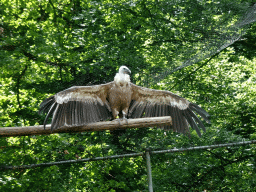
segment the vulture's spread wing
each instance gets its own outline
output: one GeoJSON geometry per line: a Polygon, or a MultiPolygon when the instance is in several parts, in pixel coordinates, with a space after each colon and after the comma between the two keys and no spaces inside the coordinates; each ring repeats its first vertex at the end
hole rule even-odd
{"type": "Polygon", "coordinates": [[[47,114],[44,122],[44,126],[45,126],[49,117],[53,114],[51,126],[51,131],[55,130],[55,129],[63,126],[74,125],[83,125],[92,122],[96,122],[101,120],[105,120],[112,117],[111,114],[111,110],[107,100],[106,100],[108,92],[113,82],[110,83],[92,86],[75,86],[60,92],[46,99],[41,103],[39,113],[46,112],[47,114]]]}
{"type": "Polygon", "coordinates": [[[209,115],[208,113],[197,105],[190,102],[183,98],[168,91],[157,90],[141,87],[131,83],[132,89],[132,102],[130,106],[128,116],[132,118],[141,118],[142,116],[147,117],[167,116],[171,116],[173,121],[173,126],[166,126],[163,128],[168,129],[172,128],[174,131],[184,133],[184,134],[189,133],[189,124],[194,129],[195,129],[198,135],[201,136],[200,129],[199,131],[198,124],[206,132],[205,128],[203,124],[194,112],[198,113],[203,119],[210,123],[210,120],[208,119],[209,115]]]}

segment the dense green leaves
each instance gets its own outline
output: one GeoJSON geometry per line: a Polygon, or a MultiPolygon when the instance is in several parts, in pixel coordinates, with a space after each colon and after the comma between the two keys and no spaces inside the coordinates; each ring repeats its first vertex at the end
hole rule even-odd
{"type": "MultiPolygon", "coordinates": [[[[198,138],[196,132],[191,129],[191,138],[180,134],[153,128],[132,129],[117,137],[107,132],[95,132],[0,138],[0,191],[147,191],[147,181],[145,156],[102,161],[38,167],[29,169],[5,170],[6,166],[16,166],[105,156],[144,151],[145,147],[157,150],[235,142],[247,139],[255,139],[256,111],[255,101],[256,95],[255,22],[255,15],[251,15],[250,20],[244,20],[248,10],[255,2],[251,0],[200,1],[184,0],[175,1],[127,0],[82,1],[78,0],[20,1],[12,1],[0,0],[0,127],[20,127],[43,123],[44,117],[38,115],[38,108],[43,99],[73,85],[92,85],[111,81],[120,65],[127,65],[132,71],[132,81],[137,84],[157,89],[172,91],[200,105],[210,113],[212,124],[207,126],[207,131],[202,138],[198,138]],[[176,67],[189,66],[180,70],[176,67]]],[[[207,150],[178,153],[151,155],[154,191],[256,191],[255,145],[241,147],[230,147],[207,150]]]]}

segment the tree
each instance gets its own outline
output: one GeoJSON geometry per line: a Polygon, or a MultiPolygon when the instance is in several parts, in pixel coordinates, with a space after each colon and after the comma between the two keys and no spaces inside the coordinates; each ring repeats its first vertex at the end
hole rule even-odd
{"type": "MultiPolygon", "coordinates": [[[[242,19],[249,7],[254,5],[254,1],[227,0],[223,1],[154,1],[150,0],[132,1],[81,1],[77,0],[69,1],[33,1],[1,1],[0,8],[1,17],[0,24],[0,81],[0,126],[25,126],[43,123],[44,117],[37,115],[39,105],[43,99],[57,92],[74,85],[87,85],[104,83],[111,81],[120,65],[126,65],[131,69],[133,82],[147,87],[170,90],[202,106],[212,115],[212,124],[200,140],[193,131],[191,139],[179,134],[151,128],[127,131],[125,134],[118,136],[121,146],[112,144],[113,136],[108,132],[90,132],[75,134],[55,134],[47,136],[29,136],[9,138],[0,138],[1,153],[0,160],[1,167],[12,165],[18,165],[47,162],[142,151],[145,147],[151,147],[152,150],[240,141],[244,138],[255,139],[255,56],[255,22],[234,30],[233,25],[242,19]],[[227,41],[238,36],[237,32],[244,32],[249,28],[246,34],[232,45],[215,54],[217,49],[228,44],[227,41]],[[177,69],[187,63],[189,67],[177,69]]],[[[236,147],[178,154],[152,155],[153,182],[159,191],[173,189],[173,191],[204,190],[234,191],[246,189],[250,191],[255,191],[255,146],[247,147],[236,147]]],[[[25,191],[29,190],[38,191],[82,191],[86,190],[113,191],[141,191],[145,189],[147,181],[144,156],[136,158],[60,166],[42,167],[33,169],[4,171],[0,173],[0,187],[2,191],[13,190],[25,191]]]]}

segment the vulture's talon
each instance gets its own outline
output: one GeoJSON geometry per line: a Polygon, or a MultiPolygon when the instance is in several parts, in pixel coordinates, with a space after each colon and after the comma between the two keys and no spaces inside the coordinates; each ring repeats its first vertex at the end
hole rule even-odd
{"type": "Polygon", "coordinates": [[[113,120],[114,121],[118,121],[120,126],[122,125],[121,122],[122,121],[118,118],[113,120]]]}
{"type": "Polygon", "coordinates": [[[128,126],[128,119],[124,117],[125,118],[119,118],[112,120],[114,121],[118,121],[120,126],[124,124],[121,123],[121,121],[125,121],[128,126]]]}
{"type": "Polygon", "coordinates": [[[124,117],[121,119],[127,122],[126,123],[128,126],[128,119],[124,117]]]}

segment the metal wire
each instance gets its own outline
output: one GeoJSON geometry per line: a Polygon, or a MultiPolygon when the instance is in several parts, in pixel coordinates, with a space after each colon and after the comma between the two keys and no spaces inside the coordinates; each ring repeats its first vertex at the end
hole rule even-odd
{"type": "MultiPolygon", "coordinates": [[[[52,162],[38,164],[34,164],[18,166],[8,166],[0,167],[0,170],[7,169],[25,169],[43,166],[48,166],[64,164],[77,163],[92,161],[104,160],[121,158],[128,157],[140,156],[145,155],[145,152],[138,152],[140,153],[135,153],[118,155],[102,157],[89,158],[74,160],[68,160],[64,161],[52,162]]],[[[199,150],[216,148],[233,146],[246,145],[252,144],[256,144],[256,140],[251,140],[253,141],[245,141],[233,143],[220,144],[214,145],[202,146],[198,146],[186,148],[182,148],[176,149],[177,148],[167,150],[155,151],[150,151],[150,154],[167,153],[179,152],[186,151],[199,150]]]]}

